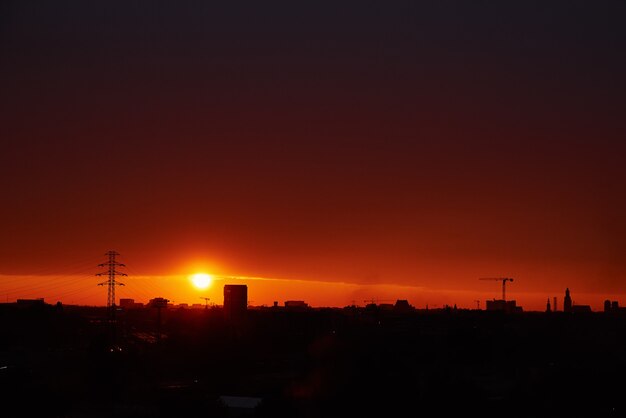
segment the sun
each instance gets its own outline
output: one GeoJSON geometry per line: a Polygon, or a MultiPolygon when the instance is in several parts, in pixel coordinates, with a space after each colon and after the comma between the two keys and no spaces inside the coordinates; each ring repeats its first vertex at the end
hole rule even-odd
{"type": "Polygon", "coordinates": [[[209,287],[211,285],[212,281],[212,276],[208,274],[204,273],[197,273],[190,276],[190,279],[194,286],[199,289],[205,289],[209,287]]]}

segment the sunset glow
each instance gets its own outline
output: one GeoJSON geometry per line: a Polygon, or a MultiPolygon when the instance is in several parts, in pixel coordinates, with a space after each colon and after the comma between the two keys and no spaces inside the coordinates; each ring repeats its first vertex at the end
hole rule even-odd
{"type": "Polygon", "coordinates": [[[79,304],[106,304],[104,253],[112,248],[119,252],[124,276],[115,296],[145,302],[158,296],[194,304],[204,295],[221,304],[223,285],[241,282],[224,276],[278,278],[249,284],[253,304],[271,304],[291,297],[316,306],[343,306],[374,298],[380,300],[408,299],[417,306],[474,306],[501,295],[501,285],[478,277],[515,277],[506,294],[527,309],[544,310],[548,298],[561,297],[569,287],[577,301],[601,309],[606,295],[626,295],[626,208],[625,129],[622,117],[626,94],[622,40],[626,38],[622,2],[600,7],[538,6],[529,1],[479,7],[461,2],[401,2],[383,7],[365,2],[293,4],[279,12],[259,3],[251,9],[227,2],[150,2],[148,15],[121,1],[106,13],[87,2],[60,2],[65,6],[31,7],[18,2],[3,13],[2,66],[0,181],[4,198],[0,210],[0,296],[5,303],[28,297],[79,304]],[[103,144],[116,153],[105,161],[103,144]]]}
{"type": "Polygon", "coordinates": [[[626,416],[626,219],[626,81],[626,1],[343,1],[281,2],[5,0],[0,3],[0,191],[0,378],[3,417],[57,416],[250,416],[303,418],[423,416],[500,418],[504,416],[593,417],[626,416]]]}
{"type": "Polygon", "coordinates": [[[212,276],[208,274],[204,273],[197,273],[190,276],[190,279],[194,286],[198,289],[205,289],[211,286],[212,280],[212,276]]]}

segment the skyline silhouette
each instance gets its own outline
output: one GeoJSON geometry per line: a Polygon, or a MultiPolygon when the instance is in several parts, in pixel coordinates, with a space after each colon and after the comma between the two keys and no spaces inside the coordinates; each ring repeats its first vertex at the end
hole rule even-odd
{"type": "Polygon", "coordinates": [[[624,312],[610,300],[607,312],[592,313],[580,311],[562,312],[508,314],[465,309],[449,306],[444,309],[415,309],[405,301],[340,308],[308,308],[299,300],[280,306],[249,309],[237,295],[239,313],[217,306],[195,309],[180,309],[165,298],[154,298],[146,306],[117,308],[114,318],[107,307],[48,305],[40,301],[21,301],[16,304],[0,304],[0,362],[0,388],[6,396],[2,409],[9,418],[42,415],[74,417],[156,417],[203,414],[214,417],[251,416],[292,417],[387,416],[410,412],[422,415],[454,416],[478,413],[485,417],[512,416],[564,417],[582,413],[596,417],[620,416],[626,409],[619,382],[626,369],[623,354],[626,345],[624,312]],[[42,402],[24,402],[35,397],[42,402]]]}
{"type": "MultiPolygon", "coordinates": [[[[400,287],[392,300],[389,295],[381,298],[381,293],[372,297],[373,289],[369,290],[369,299],[361,300],[354,299],[360,295],[354,292],[341,297],[344,303],[327,303],[320,303],[316,300],[311,304],[310,294],[302,290],[302,286],[295,285],[295,297],[280,290],[280,284],[293,284],[292,280],[218,276],[200,272],[179,278],[178,282],[173,283],[173,288],[187,287],[182,291],[183,297],[178,297],[179,293],[172,292],[172,288],[155,287],[150,278],[143,277],[136,281],[127,281],[131,289],[122,289],[119,298],[115,298],[115,287],[127,285],[116,280],[116,276],[129,276],[123,271],[127,268],[126,264],[119,262],[120,254],[110,249],[105,255],[108,260],[97,265],[98,269],[106,267],[106,271],[93,274],[95,276],[108,276],[107,280],[96,285],[107,287],[107,300],[105,306],[120,305],[123,298],[132,306],[148,306],[148,300],[165,295],[172,301],[171,306],[177,301],[179,306],[202,306],[194,299],[189,299],[188,295],[192,292],[205,301],[206,308],[210,299],[212,306],[216,306],[217,297],[207,297],[208,294],[215,295],[221,291],[220,286],[226,289],[250,286],[255,295],[256,306],[260,307],[275,306],[280,300],[289,301],[300,301],[307,306],[318,307],[328,307],[363,306],[397,300],[407,300],[408,286],[400,287]],[[257,283],[276,282],[263,292],[257,293],[257,283]],[[346,297],[351,297],[350,303],[346,303],[346,297]],[[270,292],[279,288],[278,294],[270,292]]],[[[40,284],[32,288],[25,283],[22,276],[19,281],[9,283],[4,280],[0,289],[5,295],[5,303],[28,300],[47,300],[48,304],[57,302],[74,305],[94,306],[102,305],[91,301],[101,300],[103,292],[93,293],[93,283],[87,280],[90,276],[89,272],[86,277],[66,275],[56,277],[66,280],[56,280],[50,285],[40,284]],[[54,288],[53,297],[49,297],[48,285],[54,288]],[[89,291],[88,301],[83,294],[89,291]],[[75,303],[77,297],[83,303],[75,303]]],[[[548,303],[539,308],[533,302],[526,311],[554,311],[561,310],[567,312],[578,310],[602,311],[607,312],[606,303],[612,299],[619,299],[618,295],[595,295],[592,299],[595,303],[584,305],[576,304],[570,295],[570,290],[566,287],[563,299],[555,296],[548,297],[548,303]],[[563,304],[559,310],[557,300],[563,300],[563,304]],[[554,299],[551,306],[549,298],[554,299]]],[[[502,293],[501,297],[485,297],[483,307],[488,310],[522,311],[524,297],[520,301],[518,292],[513,293],[514,297],[506,298],[505,290],[507,281],[513,283],[515,279],[508,277],[479,277],[481,281],[501,282],[502,293]]],[[[480,309],[480,299],[473,299],[468,305],[467,298],[473,296],[469,294],[462,300],[449,300],[444,303],[432,303],[440,294],[419,288],[414,290],[423,307],[440,308],[451,306],[467,309],[480,309]]],[[[318,290],[329,292],[334,283],[321,282],[318,290]]],[[[380,293],[388,285],[379,288],[380,293]]],[[[312,282],[303,282],[310,286],[312,282]]]]}

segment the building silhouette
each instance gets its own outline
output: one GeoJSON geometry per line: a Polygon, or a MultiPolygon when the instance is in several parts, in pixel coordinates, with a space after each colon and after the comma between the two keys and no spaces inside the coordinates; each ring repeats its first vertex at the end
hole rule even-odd
{"type": "Polygon", "coordinates": [[[414,310],[413,306],[409,304],[408,300],[404,299],[399,299],[395,301],[394,310],[402,312],[408,312],[414,310]]]}
{"type": "Polygon", "coordinates": [[[592,312],[591,305],[577,305],[573,304],[569,289],[570,288],[566,288],[564,300],[564,312],[571,313],[588,313],[592,312]]]}
{"type": "Polygon", "coordinates": [[[500,311],[510,313],[518,313],[523,311],[522,307],[516,305],[516,300],[499,300],[493,299],[495,300],[486,300],[486,311],[500,311]]]}
{"type": "Polygon", "coordinates": [[[224,285],[224,302],[223,306],[225,318],[228,320],[239,320],[245,318],[247,310],[247,285],[224,285]]]}
{"type": "Polygon", "coordinates": [[[573,305],[571,309],[571,312],[576,313],[588,313],[592,312],[590,305],[573,305]]]}
{"type": "Polygon", "coordinates": [[[612,301],[608,299],[604,301],[604,312],[607,313],[622,313],[626,312],[626,308],[622,307],[619,306],[619,302],[617,301],[612,301]]]}
{"type": "Polygon", "coordinates": [[[16,303],[18,307],[38,307],[45,306],[44,298],[38,298],[36,299],[17,299],[16,303]]]}
{"type": "Polygon", "coordinates": [[[136,309],[144,307],[143,303],[141,303],[135,302],[135,300],[131,298],[120,298],[119,300],[120,302],[119,307],[123,309],[136,309]]]}
{"type": "Polygon", "coordinates": [[[569,288],[566,288],[564,300],[564,312],[572,312],[572,300],[570,294],[569,288]]]}
{"type": "Polygon", "coordinates": [[[168,307],[170,302],[167,298],[158,297],[156,298],[150,299],[148,306],[152,308],[162,309],[168,307]]]}
{"type": "Polygon", "coordinates": [[[135,302],[134,299],[128,298],[120,298],[119,301],[119,307],[125,309],[131,308],[133,307],[135,302]]]}
{"type": "Polygon", "coordinates": [[[290,301],[285,301],[284,304],[285,308],[292,309],[306,309],[310,306],[304,301],[300,300],[288,300],[290,301]]]}

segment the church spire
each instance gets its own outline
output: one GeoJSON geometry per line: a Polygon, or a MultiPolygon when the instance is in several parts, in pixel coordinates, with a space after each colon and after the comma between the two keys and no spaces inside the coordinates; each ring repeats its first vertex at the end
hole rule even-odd
{"type": "Polygon", "coordinates": [[[564,312],[571,312],[572,310],[572,300],[570,294],[569,288],[566,288],[564,302],[564,312]]]}

